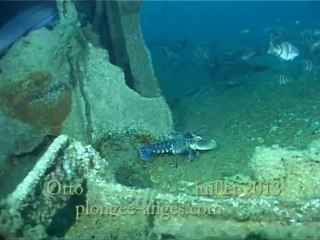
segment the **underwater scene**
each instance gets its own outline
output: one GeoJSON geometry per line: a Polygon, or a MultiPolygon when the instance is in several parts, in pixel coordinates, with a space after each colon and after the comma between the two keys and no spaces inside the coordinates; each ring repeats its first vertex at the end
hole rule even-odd
{"type": "Polygon", "coordinates": [[[176,240],[191,239],[236,239],[251,240],[320,239],[320,1],[178,1],[56,0],[6,1],[0,2],[0,239],[100,239],[111,240],[134,239],[176,240]]]}

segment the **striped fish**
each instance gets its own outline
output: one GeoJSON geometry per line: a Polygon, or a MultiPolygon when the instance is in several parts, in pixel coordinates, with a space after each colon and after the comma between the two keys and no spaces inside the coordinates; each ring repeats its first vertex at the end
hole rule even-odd
{"type": "Polygon", "coordinates": [[[270,45],[268,50],[268,54],[271,54],[279,58],[279,59],[287,61],[291,61],[298,56],[299,56],[299,49],[289,42],[283,42],[275,46],[271,40],[270,45]]]}

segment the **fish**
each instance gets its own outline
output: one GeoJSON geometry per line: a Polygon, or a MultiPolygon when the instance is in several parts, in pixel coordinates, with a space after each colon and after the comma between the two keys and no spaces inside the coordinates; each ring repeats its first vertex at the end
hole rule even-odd
{"type": "Polygon", "coordinates": [[[270,43],[270,45],[267,53],[270,54],[271,54],[277,57],[281,60],[290,61],[294,60],[300,53],[298,48],[291,43],[289,42],[283,42],[279,44],[275,45],[274,44],[272,40],[270,43]]]}
{"type": "Polygon", "coordinates": [[[260,56],[261,54],[261,52],[259,48],[258,47],[254,47],[252,48],[244,49],[243,53],[241,55],[240,59],[245,61],[255,56],[260,56]]]}
{"type": "Polygon", "coordinates": [[[242,34],[250,33],[250,29],[245,29],[240,32],[242,34]]]}
{"type": "Polygon", "coordinates": [[[283,74],[280,74],[279,79],[279,81],[278,81],[280,85],[284,86],[288,84],[290,82],[290,78],[287,76],[283,74]]]}
{"type": "Polygon", "coordinates": [[[313,70],[313,64],[311,60],[310,59],[306,59],[302,61],[303,65],[303,68],[304,70],[309,72],[313,70]]]}
{"type": "Polygon", "coordinates": [[[56,6],[54,2],[46,2],[31,7],[25,10],[20,11],[12,18],[5,23],[0,29],[0,54],[3,55],[7,51],[9,47],[13,44],[21,37],[33,30],[35,30],[48,25],[57,19],[58,19],[58,12],[56,6]]]}
{"type": "Polygon", "coordinates": [[[318,50],[320,46],[320,38],[319,40],[313,43],[312,44],[310,48],[310,52],[312,53],[316,52],[317,48],[318,50]]]}
{"type": "Polygon", "coordinates": [[[308,29],[304,29],[300,34],[301,37],[303,38],[307,38],[320,36],[320,29],[314,29],[306,28],[308,29]]]}

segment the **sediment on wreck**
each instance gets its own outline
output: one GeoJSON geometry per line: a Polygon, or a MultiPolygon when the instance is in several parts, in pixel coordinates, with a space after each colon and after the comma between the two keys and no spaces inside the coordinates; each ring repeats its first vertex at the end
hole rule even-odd
{"type": "Polygon", "coordinates": [[[80,143],[69,138],[65,135],[61,135],[55,139],[43,156],[40,158],[34,167],[12,193],[5,199],[0,202],[0,237],[4,232],[7,235],[20,235],[26,238],[46,239],[49,233],[56,225],[60,226],[60,234],[63,233],[62,228],[68,229],[73,221],[72,215],[74,210],[71,206],[76,202],[80,203],[85,196],[87,190],[86,185],[87,174],[93,174],[97,177],[99,176],[109,182],[113,182],[113,177],[108,167],[108,163],[102,159],[96,151],[90,146],[84,146],[80,143]],[[58,222],[67,217],[68,214],[69,222],[65,221],[61,224],[58,222]],[[64,215],[60,215],[62,210],[64,210],[64,215]]]}
{"type": "Polygon", "coordinates": [[[0,105],[11,111],[7,114],[16,120],[26,123],[41,130],[41,134],[48,134],[56,136],[65,133],[79,140],[93,145],[99,142],[106,134],[136,132],[147,132],[156,137],[165,135],[172,131],[173,127],[171,112],[165,100],[161,95],[153,71],[149,54],[142,37],[137,13],[133,11],[137,6],[131,8],[131,2],[116,2],[118,10],[115,14],[123,32],[114,33],[114,40],[119,37],[126,41],[124,45],[128,58],[126,60],[130,66],[130,71],[127,75],[125,66],[115,65],[110,62],[112,58],[110,53],[119,46],[107,51],[100,46],[93,43],[92,39],[87,35],[96,36],[91,30],[87,30],[86,34],[78,19],[78,15],[73,1],[57,1],[60,19],[59,23],[51,30],[44,28],[31,32],[26,36],[17,41],[0,61],[1,75],[0,89],[15,89],[11,86],[25,85],[30,76],[50,76],[50,82],[44,77],[40,79],[43,87],[26,88],[22,96],[9,92],[9,99],[0,99],[0,105]],[[27,107],[33,111],[26,117],[16,114],[17,104],[36,94],[43,96],[59,93],[46,87],[47,82],[60,84],[66,91],[62,98],[56,98],[62,103],[67,102],[59,120],[51,124],[50,118],[56,111],[55,107],[46,108],[47,102],[42,101],[40,107],[27,107]],[[49,109],[45,124],[39,124],[43,109],[49,109]],[[125,79],[130,75],[134,80],[133,90],[129,88],[125,79]],[[11,103],[12,96],[20,101],[11,103]],[[48,93],[42,89],[48,89],[48,93]],[[33,119],[28,116],[35,116],[33,119]],[[16,67],[19,62],[19,68],[16,67]],[[126,7],[126,3],[130,6],[126,7]]]}
{"type": "MultiPolygon", "coordinates": [[[[111,63],[108,51],[98,44],[94,44],[90,36],[98,37],[94,32],[87,29],[86,33],[78,18],[78,13],[74,5],[74,1],[65,0],[56,2],[60,20],[52,29],[42,28],[31,32],[17,41],[0,60],[0,114],[0,133],[6,136],[11,136],[0,147],[0,166],[4,166],[0,172],[1,179],[5,179],[10,189],[5,194],[9,193],[16,186],[7,181],[8,168],[3,159],[13,162],[14,157],[27,156],[32,156],[33,164],[27,165],[31,169],[36,161],[46,149],[51,141],[61,134],[65,134],[85,144],[96,146],[107,136],[119,134],[145,134],[155,137],[166,135],[173,130],[173,125],[171,112],[163,96],[150,94],[155,97],[144,97],[135,90],[130,89],[126,83],[124,71],[118,66],[111,63]],[[40,145],[42,151],[37,151],[40,145]],[[46,143],[47,138],[51,139],[46,143]]],[[[136,79],[144,79],[150,83],[149,79],[157,81],[153,75],[151,62],[149,58],[148,51],[144,48],[147,62],[141,62],[140,70],[148,65],[148,72],[135,72],[136,79]]],[[[21,173],[13,165],[10,174],[20,180],[24,178],[27,172],[21,173]]],[[[141,49],[145,47],[142,38],[138,38],[141,49]]]]}
{"type": "MultiPolygon", "coordinates": [[[[65,135],[61,135],[52,144],[30,173],[7,198],[0,203],[0,233],[6,231],[9,235],[18,232],[24,237],[36,236],[40,238],[46,238],[54,236],[66,239],[85,238],[109,238],[116,237],[120,239],[159,239],[163,236],[170,236],[175,239],[198,238],[225,238],[248,239],[262,237],[266,239],[286,239],[319,238],[320,202],[318,198],[313,198],[306,192],[297,192],[294,199],[286,193],[292,193],[291,188],[297,188],[285,182],[270,187],[280,187],[279,191],[273,194],[248,191],[238,195],[232,191],[223,195],[203,195],[196,191],[200,186],[196,183],[185,186],[175,193],[165,192],[148,188],[134,188],[125,186],[116,182],[108,162],[100,156],[92,147],[83,145],[65,135]],[[65,208],[72,197],[72,190],[74,195],[82,195],[82,200],[67,206],[74,210],[73,215],[63,233],[52,230],[52,225],[61,218],[59,210],[65,208]],[[59,186],[73,186],[65,192],[59,186]],[[195,191],[186,191],[191,188],[195,191]]],[[[254,171],[258,177],[268,172],[270,166],[267,162],[264,171],[262,166],[266,156],[264,151],[270,151],[273,156],[287,156],[283,169],[290,183],[301,181],[310,177],[303,174],[305,170],[294,166],[305,166],[305,162],[309,161],[310,169],[319,168],[318,163],[314,161],[314,153],[320,152],[319,141],[315,141],[304,151],[294,151],[278,148],[270,148],[262,151],[258,149],[252,158],[254,171]],[[298,152],[304,161],[296,157],[298,152]]],[[[222,180],[227,185],[242,188],[247,180],[236,177],[222,180]]]]}

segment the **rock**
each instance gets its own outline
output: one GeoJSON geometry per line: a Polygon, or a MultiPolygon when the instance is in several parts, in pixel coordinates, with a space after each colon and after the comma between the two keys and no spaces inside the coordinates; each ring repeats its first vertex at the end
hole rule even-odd
{"type": "Polygon", "coordinates": [[[11,118],[10,116],[3,111],[1,111],[0,114],[0,158],[4,159],[7,156],[13,155],[17,155],[30,152],[36,147],[44,140],[45,134],[42,132],[36,129],[30,125],[22,122],[16,119],[11,118]]]}
{"type": "Polygon", "coordinates": [[[250,161],[250,165],[253,169],[255,178],[261,181],[266,179],[269,180],[281,179],[284,181],[277,182],[281,184],[272,186],[272,189],[276,187],[280,190],[278,197],[282,199],[291,199],[312,198],[320,194],[319,184],[320,176],[320,163],[319,159],[320,153],[320,138],[310,143],[307,148],[302,150],[291,148],[282,148],[278,145],[270,147],[261,146],[256,148],[256,150],[250,161]]]}

